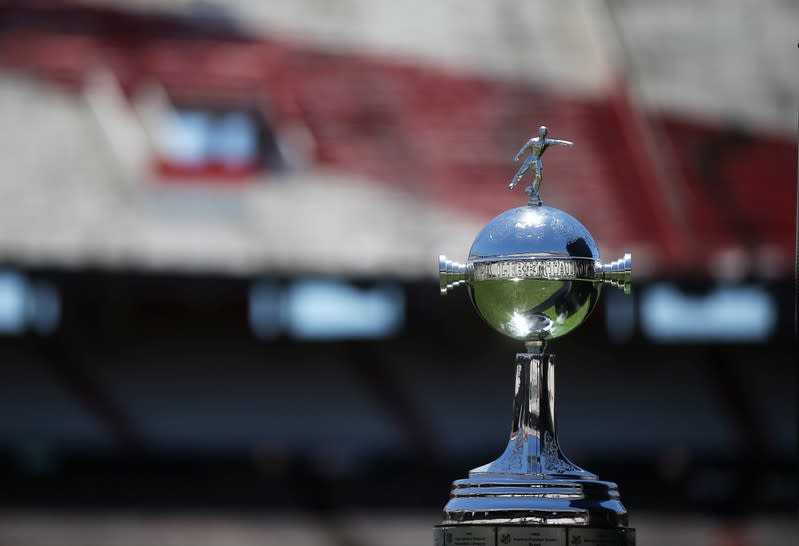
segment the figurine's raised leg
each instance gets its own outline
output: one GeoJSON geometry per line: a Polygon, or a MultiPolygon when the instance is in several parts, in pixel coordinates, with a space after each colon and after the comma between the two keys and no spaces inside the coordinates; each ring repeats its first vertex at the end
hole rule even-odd
{"type": "Polygon", "coordinates": [[[516,174],[511,181],[508,186],[512,190],[522,179],[533,163],[533,159],[532,156],[527,158],[523,164],[518,170],[516,174]]]}

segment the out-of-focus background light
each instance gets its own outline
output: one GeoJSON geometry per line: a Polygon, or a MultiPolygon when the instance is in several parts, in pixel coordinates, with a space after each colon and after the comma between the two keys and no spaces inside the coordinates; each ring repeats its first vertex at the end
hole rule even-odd
{"type": "Polygon", "coordinates": [[[632,298],[608,289],[585,326],[549,348],[558,355],[559,427],[564,450],[580,465],[618,483],[641,544],[762,545],[792,543],[796,534],[796,350],[792,339],[796,229],[797,4],[778,0],[583,1],[257,0],[13,0],[0,3],[0,330],[0,543],[17,545],[249,544],[427,545],[452,481],[499,453],[509,430],[513,354],[523,348],[481,324],[464,292],[440,298],[435,275],[438,254],[464,258],[475,235],[492,216],[526,201],[522,191],[507,191],[514,152],[542,124],[577,146],[547,153],[543,200],[574,215],[592,232],[605,258],[632,251],[636,269],[632,298]]]}
{"type": "Polygon", "coordinates": [[[50,282],[43,280],[31,283],[23,274],[12,270],[0,270],[0,335],[20,335],[28,331],[32,331],[43,335],[52,334],[58,325],[60,317],[60,299],[56,288],[50,282]]]}
{"type": "Polygon", "coordinates": [[[249,313],[250,327],[257,336],[269,340],[285,333],[299,340],[334,340],[388,338],[398,334],[404,323],[404,295],[401,286],[381,284],[369,289],[364,289],[339,280],[299,279],[284,288],[271,281],[256,282],[251,289],[249,297],[249,313]]]}
{"type": "Polygon", "coordinates": [[[710,293],[698,295],[682,293],[677,287],[666,284],[651,284],[642,296],[641,305],[642,328],[645,334],[656,342],[766,342],[774,331],[777,320],[777,306],[768,291],[762,286],[725,286],[714,288],[710,293]]]}

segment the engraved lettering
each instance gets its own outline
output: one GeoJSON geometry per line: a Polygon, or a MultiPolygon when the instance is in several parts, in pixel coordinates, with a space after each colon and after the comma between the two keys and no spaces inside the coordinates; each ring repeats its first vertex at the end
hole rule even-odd
{"type": "Polygon", "coordinates": [[[596,278],[595,266],[594,262],[582,259],[565,259],[556,259],[503,260],[488,262],[480,262],[473,264],[472,275],[473,280],[507,279],[573,280],[590,280],[596,278]]]}
{"type": "Polygon", "coordinates": [[[566,537],[566,529],[561,527],[535,527],[520,526],[516,527],[497,527],[498,546],[504,544],[509,544],[513,546],[544,546],[552,544],[565,546],[567,544],[566,537]]]}

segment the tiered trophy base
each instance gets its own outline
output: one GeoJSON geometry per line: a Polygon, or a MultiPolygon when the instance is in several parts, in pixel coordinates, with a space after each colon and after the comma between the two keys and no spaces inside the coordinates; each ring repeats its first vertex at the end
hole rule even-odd
{"type": "Polygon", "coordinates": [[[443,509],[443,522],[434,528],[434,544],[442,546],[589,546],[635,546],[635,530],[628,527],[627,509],[622,504],[616,483],[602,480],[573,463],[562,452],[556,435],[555,420],[554,356],[541,351],[517,354],[513,417],[511,436],[505,451],[499,458],[470,472],[468,478],[457,480],[453,483],[449,501],[443,509]]]}
{"type": "Polygon", "coordinates": [[[635,530],[627,527],[627,512],[620,500],[616,484],[599,480],[595,477],[551,476],[545,478],[501,477],[473,471],[470,478],[454,481],[450,499],[444,510],[444,522],[434,529],[434,544],[444,546],[577,546],[581,545],[612,546],[635,546],[635,530]]]}
{"type": "Polygon", "coordinates": [[[609,529],[574,526],[554,526],[469,524],[471,525],[439,525],[434,528],[434,546],[590,546],[635,546],[635,530],[631,528],[621,528],[609,529]]]}

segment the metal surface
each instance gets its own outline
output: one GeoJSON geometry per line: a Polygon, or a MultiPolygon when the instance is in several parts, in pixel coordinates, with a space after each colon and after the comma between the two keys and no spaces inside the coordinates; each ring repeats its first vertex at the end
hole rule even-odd
{"type": "Polygon", "coordinates": [[[501,478],[510,475],[524,475],[539,478],[546,476],[596,478],[596,476],[578,467],[564,456],[558,444],[556,430],[554,399],[555,389],[554,364],[555,356],[551,354],[541,353],[521,353],[516,355],[516,363],[512,429],[509,442],[503,454],[497,460],[470,471],[470,477],[478,475],[482,478],[501,478]]]}
{"type": "Polygon", "coordinates": [[[593,283],[594,262],[599,261],[599,252],[595,242],[586,228],[570,215],[557,209],[541,205],[519,207],[502,213],[487,224],[476,237],[469,252],[470,277],[467,281],[471,298],[481,317],[496,330],[517,340],[549,339],[564,335],[580,324],[591,312],[599,296],[599,285],[593,283]],[[579,275],[568,275],[579,272],[588,273],[589,282],[578,281],[579,275]],[[496,273],[495,278],[486,278],[482,273],[496,273]]]}
{"type": "Polygon", "coordinates": [[[558,209],[542,205],[528,205],[509,210],[492,219],[479,233],[472,244],[466,264],[451,261],[441,255],[439,267],[441,293],[446,294],[458,286],[467,285],[473,302],[481,317],[493,328],[510,337],[523,341],[552,339],[566,334],[581,324],[593,309],[599,297],[601,283],[607,283],[629,292],[631,284],[631,258],[629,254],[609,264],[601,264],[598,247],[588,230],[572,216],[558,209]]]}
{"type": "MultiPolygon", "coordinates": [[[[543,174],[541,156],[550,144],[573,145],[569,142],[546,139],[547,127],[541,126],[538,137],[527,142],[515,157],[517,161],[529,148],[532,153],[509,185],[512,189],[533,165],[537,176],[529,189],[529,205],[506,211],[489,222],[474,239],[466,264],[450,261],[443,255],[438,258],[441,295],[466,284],[472,301],[480,316],[493,328],[507,336],[525,342],[528,353],[517,354],[512,431],[508,445],[498,459],[471,471],[468,478],[454,481],[441,529],[456,527],[466,545],[476,532],[482,544],[497,543],[499,525],[574,527],[613,530],[615,537],[634,544],[634,533],[626,534],[627,516],[615,483],[603,481],[570,461],[559,447],[555,424],[554,356],[543,352],[547,341],[571,332],[586,319],[597,303],[604,282],[630,293],[632,268],[631,254],[603,265],[596,243],[586,227],[566,212],[542,205],[538,193],[543,174]]],[[[437,537],[455,536],[438,533],[437,537]]],[[[617,543],[610,536],[608,544],[617,543]]]]}
{"type": "Polygon", "coordinates": [[[509,188],[512,189],[519,183],[532,166],[535,172],[535,178],[533,183],[524,190],[529,196],[528,205],[541,205],[541,200],[539,194],[540,185],[543,179],[543,164],[541,158],[543,154],[550,146],[557,145],[562,145],[573,147],[574,143],[569,141],[547,138],[548,130],[546,126],[540,126],[538,132],[538,136],[530,139],[526,142],[515,156],[514,162],[518,162],[525,153],[530,149],[531,153],[527,158],[509,184],[509,188]]]}
{"type": "Polygon", "coordinates": [[[470,471],[469,478],[454,481],[449,501],[445,507],[443,524],[477,523],[555,525],[577,525],[610,528],[627,526],[627,512],[620,500],[616,484],[599,480],[597,476],[577,466],[563,454],[557,439],[554,400],[555,393],[554,356],[546,353],[523,353],[516,356],[516,375],[511,436],[505,451],[494,461],[470,471]]]}

